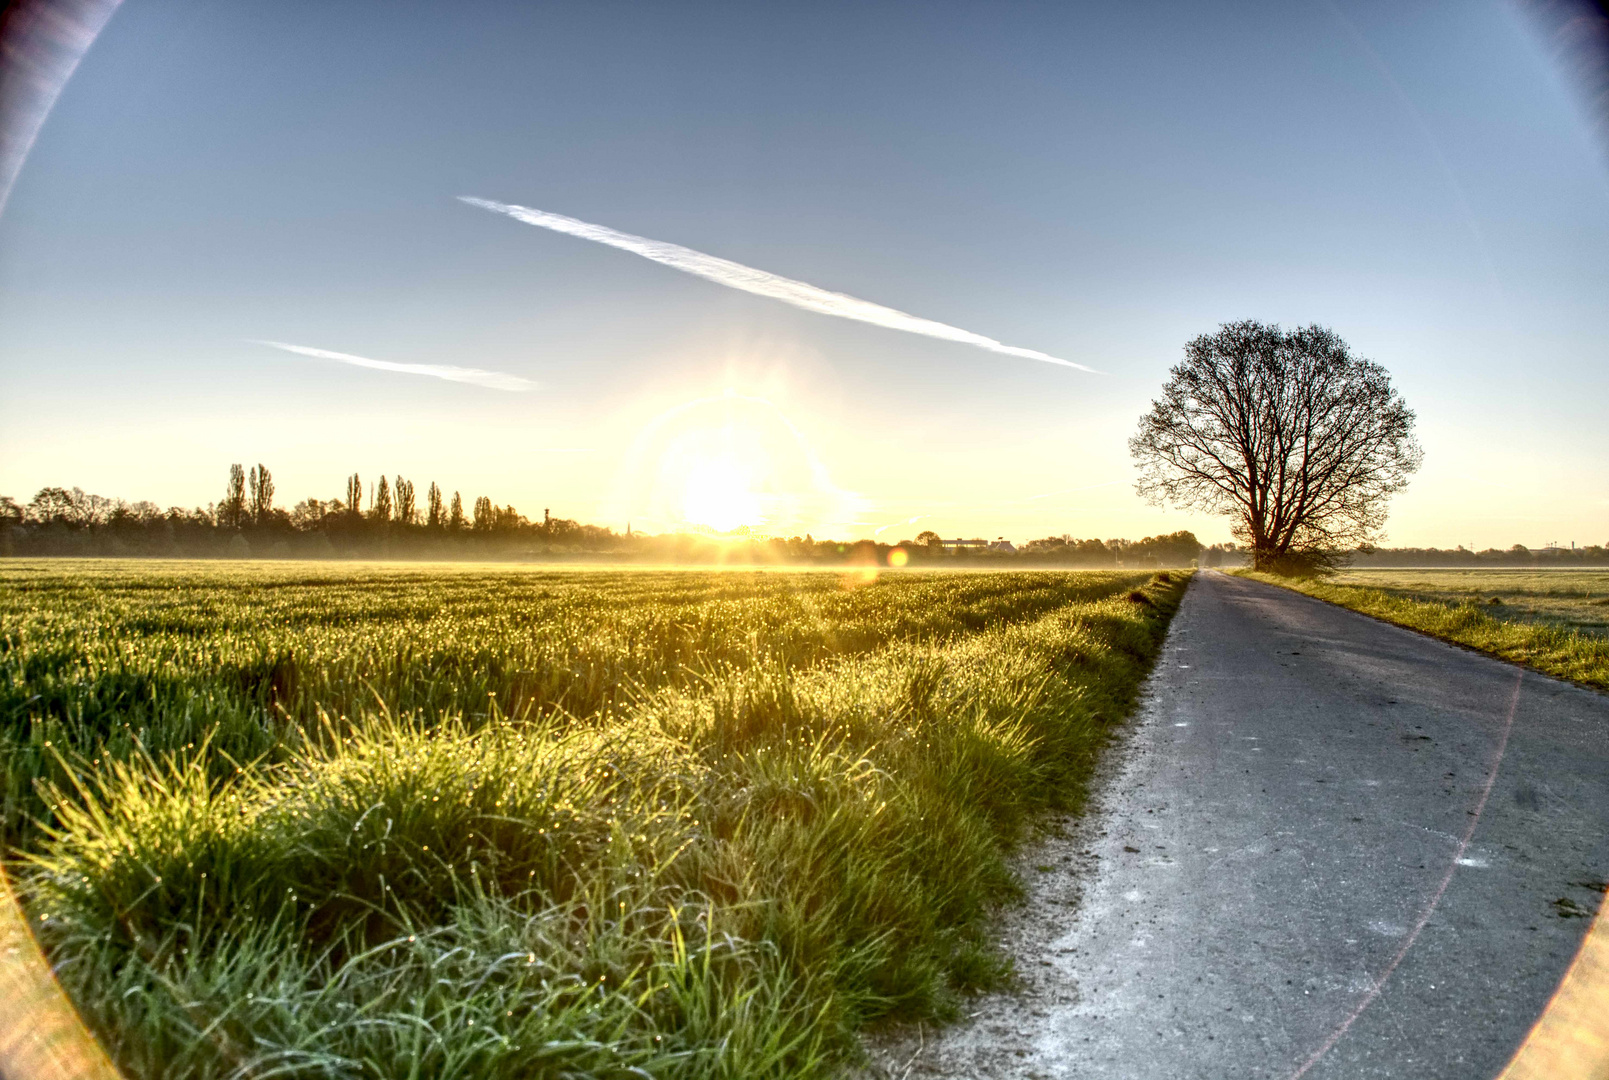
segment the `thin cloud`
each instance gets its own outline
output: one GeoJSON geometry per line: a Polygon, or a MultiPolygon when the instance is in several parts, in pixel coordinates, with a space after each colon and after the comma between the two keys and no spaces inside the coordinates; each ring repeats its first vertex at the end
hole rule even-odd
{"type": "Polygon", "coordinates": [[[303,356],[333,361],[370,369],[424,376],[499,390],[521,392],[536,388],[536,383],[521,377],[505,373],[451,365],[413,364],[378,360],[334,351],[268,340],[258,340],[254,342],[303,356]]]}
{"type": "Polygon", "coordinates": [[[906,313],[670,243],[648,239],[554,213],[468,196],[459,196],[467,204],[506,215],[528,224],[628,251],[645,258],[734,289],[782,301],[806,310],[939,339],[973,345],[996,353],[1031,359],[1093,373],[1094,369],[1031,349],[1009,346],[982,335],[906,313]]]}

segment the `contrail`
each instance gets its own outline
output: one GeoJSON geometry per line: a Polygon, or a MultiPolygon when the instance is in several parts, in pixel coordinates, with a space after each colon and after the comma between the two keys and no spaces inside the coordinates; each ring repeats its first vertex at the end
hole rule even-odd
{"type": "Polygon", "coordinates": [[[509,216],[535,226],[615,247],[728,287],[775,299],[810,311],[950,341],[974,345],[997,353],[1031,359],[1098,374],[1094,369],[1031,349],[1009,346],[988,337],[744,265],[675,244],[648,239],[554,213],[468,196],[459,196],[462,202],[509,216]]]}
{"type": "Polygon", "coordinates": [[[930,515],[916,515],[903,522],[890,522],[874,530],[873,535],[879,535],[884,531],[897,525],[908,526],[930,515]]]}
{"type": "Polygon", "coordinates": [[[526,379],[506,373],[448,365],[414,364],[377,360],[334,351],[267,340],[255,340],[254,343],[265,345],[300,355],[379,370],[432,377],[448,381],[466,383],[493,389],[512,391],[523,391],[534,389],[538,384],[526,379]]]}

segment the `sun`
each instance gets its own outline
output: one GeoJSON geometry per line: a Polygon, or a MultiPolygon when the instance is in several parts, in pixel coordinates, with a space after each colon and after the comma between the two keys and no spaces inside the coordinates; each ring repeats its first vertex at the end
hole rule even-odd
{"type": "Polygon", "coordinates": [[[685,531],[755,537],[819,534],[858,520],[862,510],[860,497],[837,486],[802,431],[771,400],[730,390],[673,405],[650,419],[626,451],[609,500],[619,518],[650,530],[685,531]]]}
{"type": "Polygon", "coordinates": [[[729,532],[741,526],[754,526],[763,522],[762,498],[757,489],[759,478],[752,457],[747,463],[735,454],[723,452],[711,455],[695,455],[687,464],[681,510],[684,521],[689,524],[704,526],[719,532],[729,532]]]}

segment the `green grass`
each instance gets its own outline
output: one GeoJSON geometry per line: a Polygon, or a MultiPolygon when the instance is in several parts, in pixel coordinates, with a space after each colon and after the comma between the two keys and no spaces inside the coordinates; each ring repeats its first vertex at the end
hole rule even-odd
{"type": "Polygon", "coordinates": [[[857,1031],[880,1018],[946,1019],[963,993],[1000,984],[1008,969],[987,935],[991,910],[1018,891],[1004,856],[1047,809],[1074,807],[1109,726],[1127,713],[1185,584],[1180,576],[1085,572],[980,574],[634,573],[304,566],[244,566],[0,563],[0,728],[7,801],[1,828],[27,905],[63,982],[121,1066],[134,1077],[317,1076],[769,1077],[829,1075],[855,1056],[857,1031]]]}
{"type": "Polygon", "coordinates": [[[1572,681],[1601,690],[1609,690],[1609,572],[1580,570],[1348,570],[1325,580],[1294,580],[1247,572],[1246,576],[1273,583],[1572,681]]]}

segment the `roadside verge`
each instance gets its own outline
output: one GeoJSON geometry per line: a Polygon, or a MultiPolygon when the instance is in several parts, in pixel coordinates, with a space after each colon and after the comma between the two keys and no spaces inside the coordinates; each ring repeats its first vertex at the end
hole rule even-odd
{"type": "Polygon", "coordinates": [[[1543,673],[1601,691],[1609,692],[1609,638],[1558,627],[1500,619],[1470,603],[1455,604],[1411,598],[1376,588],[1325,581],[1292,579],[1249,571],[1235,571],[1237,576],[1275,585],[1510,662],[1527,666],[1543,673]]]}

